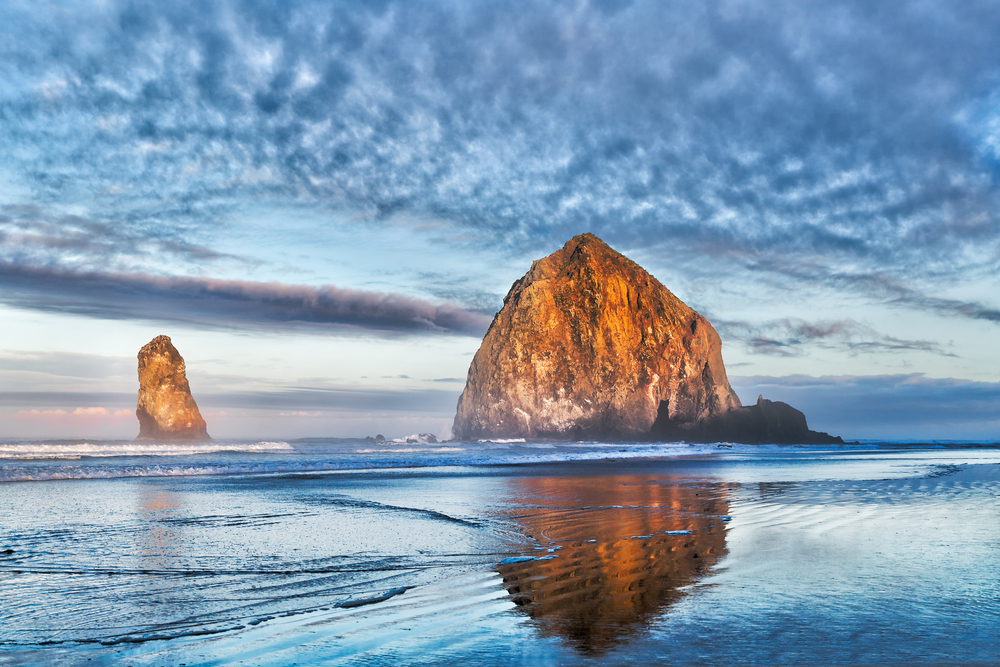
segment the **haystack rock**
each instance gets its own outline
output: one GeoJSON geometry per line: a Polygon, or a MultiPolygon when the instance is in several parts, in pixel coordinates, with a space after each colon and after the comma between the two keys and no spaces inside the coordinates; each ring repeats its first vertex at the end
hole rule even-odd
{"type": "Polygon", "coordinates": [[[741,406],[728,382],[723,364],[720,338],[706,319],[685,305],[650,274],[590,233],[575,237],[550,256],[534,262],[526,275],[512,286],[472,362],[453,429],[457,438],[638,438],[647,434],[660,411],[679,423],[698,422],[741,406]]]}
{"type": "Polygon", "coordinates": [[[140,432],[136,440],[203,442],[212,440],[207,433],[206,424],[191,394],[186,375],[185,362],[168,337],[162,335],[155,338],[141,349],[138,355],[138,376],[140,384],[136,414],[140,424],[140,432]]]}
{"type": "MultiPolygon", "coordinates": [[[[750,437],[732,437],[743,428],[758,433],[762,410],[746,411],[729,384],[722,359],[720,338],[709,322],[671,293],[649,273],[590,233],[576,236],[550,256],[534,262],[526,275],[513,284],[472,362],[453,426],[454,438],[462,440],[509,438],[713,441],[723,439],[740,442],[760,441],[750,437]]],[[[801,423],[784,423],[763,432],[795,432],[788,441],[809,441],[804,416],[801,423]]],[[[769,409],[768,418],[784,419],[788,413],[769,409]]]]}

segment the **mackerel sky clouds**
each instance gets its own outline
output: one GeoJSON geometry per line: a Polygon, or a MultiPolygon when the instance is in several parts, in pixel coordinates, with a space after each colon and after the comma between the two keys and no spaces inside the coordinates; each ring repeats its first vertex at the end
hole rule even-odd
{"type": "Polygon", "coordinates": [[[7,435],[134,434],[134,353],[153,336],[166,332],[188,360],[192,386],[216,433],[236,435],[364,435],[370,430],[446,430],[473,351],[511,282],[575,234],[590,230],[641,264],[719,329],[728,371],[745,403],[760,393],[802,406],[814,426],[853,437],[1000,438],[1000,24],[1000,8],[994,2],[897,2],[887,2],[363,2],[5,2],[0,7],[0,427],[7,435]],[[931,406],[951,407],[953,417],[935,416],[931,406]]]}

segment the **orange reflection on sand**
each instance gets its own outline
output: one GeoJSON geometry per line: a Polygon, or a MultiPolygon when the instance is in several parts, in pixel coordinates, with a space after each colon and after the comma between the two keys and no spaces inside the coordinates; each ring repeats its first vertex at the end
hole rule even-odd
{"type": "Polygon", "coordinates": [[[600,652],[643,630],[666,607],[686,594],[678,589],[696,582],[726,553],[725,528],[720,516],[728,513],[728,488],[724,485],[695,485],[665,482],[662,477],[611,476],[583,478],[522,478],[514,480],[522,506],[512,519],[544,547],[529,554],[551,559],[499,565],[498,570],[513,601],[539,625],[543,633],[564,638],[583,651],[600,652]],[[687,534],[671,534],[667,531],[691,531],[687,534]]]}
{"type": "Polygon", "coordinates": [[[137,546],[142,568],[152,569],[165,568],[172,565],[172,560],[177,557],[178,539],[176,528],[169,523],[177,514],[181,506],[181,498],[179,494],[154,487],[143,487],[138,498],[137,514],[147,527],[141,534],[141,541],[137,546]]]}

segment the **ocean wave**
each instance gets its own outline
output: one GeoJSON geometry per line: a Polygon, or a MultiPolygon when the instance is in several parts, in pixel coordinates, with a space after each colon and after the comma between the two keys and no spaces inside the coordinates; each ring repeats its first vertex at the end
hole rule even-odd
{"type": "MultiPolygon", "coordinates": [[[[542,443],[546,448],[539,450],[530,443],[492,444],[479,448],[456,447],[451,444],[434,447],[407,447],[357,448],[358,441],[291,445],[285,442],[261,442],[241,444],[231,443],[162,446],[131,443],[75,443],[40,447],[36,442],[32,455],[35,461],[19,461],[20,465],[0,465],[0,482],[46,481],[84,479],[107,479],[133,477],[171,477],[225,475],[308,473],[462,466],[476,467],[614,459],[642,458],[698,454],[710,450],[708,446],[679,444],[629,445],[598,443],[542,443]],[[205,455],[205,461],[174,463],[157,460],[146,465],[133,463],[136,456],[169,457],[179,455],[205,455]],[[73,465],[59,461],[58,457],[95,457],[97,461],[73,465]],[[216,454],[243,453],[244,460],[222,459],[216,454]],[[110,457],[124,457],[128,461],[117,465],[110,457]],[[259,454],[284,455],[276,459],[272,456],[257,458],[259,454]]],[[[1,458],[14,458],[1,453],[1,458]]]]}
{"type": "Polygon", "coordinates": [[[78,442],[40,442],[0,443],[0,459],[17,460],[78,460],[85,457],[103,458],[116,457],[171,456],[190,456],[228,452],[261,454],[272,453],[287,453],[295,450],[289,443],[281,441],[260,441],[248,443],[223,442],[217,443],[142,443],[127,441],[111,441],[97,442],[82,441],[78,442]]]}
{"type": "Polygon", "coordinates": [[[66,480],[107,479],[149,477],[174,477],[254,474],[299,473],[340,470],[344,467],[329,463],[303,463],[288,462],[280,464],[242,463],[227,465],[161,465],[139,466],[29,466],[0,466],[0,482],[55,481],[66,480]]]}
{"type": "Polygon", "coordinates": [[[442,447],[434,447],[416,448],[412,447],[390,448],[371,448],[354,450],[355,453],[360,454],[385,453],[417,453],[440,452],[461,452],[466,451],[465,448],[444,446],[442,447]]]}
{"type": "Polygon", "coordinates": [[[400,438],[392,439],[390,442],[394,444],[421,444],[425,445],[430,444],[437,444],[441,441],[434,434],[428,433],[420,433],[400,438]]]}
{"type": "MultiPolygon", "coordinates": [[[[733,461],[770,454],[782,456],[795,452],[796,459],[833,453],[843,459],[868,457],[883,446],[875,444],[832,447],[733,444],[721,450],[718,443],[704,444],[667,443],[541,442],[417,444],[390,441],[373,448],[371,441],[356,439],[260,441],[177,444],[138,443],[123,441],[70,441],[24,442],[0,441],[0,471],[0,483],[55,480],[228,475],[289,474],[419,468],[478,467],[626,459],[721,456],[733,461]]],[[[980,453],[985,459],[996,460],[995,450],[980,453]]],[[[899,446],[887,445],[886,456],[899,451],[899,446]]]]}

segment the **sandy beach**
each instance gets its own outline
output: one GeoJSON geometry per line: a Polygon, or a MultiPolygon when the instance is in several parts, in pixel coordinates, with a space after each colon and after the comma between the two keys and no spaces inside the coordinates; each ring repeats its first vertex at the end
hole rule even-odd
{"type": "Polygon", "coordinates": [[[996,499],[1000,486],[1000,452],[992,448],[896,448],[855,451],[801,450],[491,466],[455,466],[313,473],[13,482],[0,485],[4,520],[0,534],[0,592],[8,602],[0,614],[0,664],[260,665],[331,664],[995,664],[1000,644],[995,622],[1000,605],[995,584],[1000,557],[996,499]]]}

